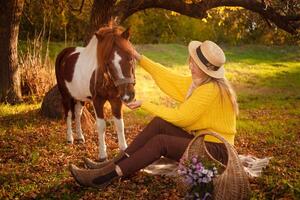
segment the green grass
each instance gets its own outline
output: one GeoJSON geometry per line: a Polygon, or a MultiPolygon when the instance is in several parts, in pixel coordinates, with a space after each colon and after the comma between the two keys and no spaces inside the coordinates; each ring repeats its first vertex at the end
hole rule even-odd
{"type": "Polygon", "coordinates": [[[37,109],[39,108],[41,104],[39,103],[35,104],[21,104],[13,106],[11,106],[7,104],[1,104],[0,114],[0,118],[2,116],[4,116],[14,115],[27,112],[31,110],[37,109]]]}
{"type": "MultiPolygon", "coordinates": [[[[68,42],[67,43],[61,42],[50,42],[49,45],[48,49],[49,53],[49,57],[54,60],[61,50],[67,47],[72,46],[82,45],[83,44],[79,44],[68,42]]],[[[31,51],[33,47],[32,42],[24,41],[19,41],[18,45],[18,49],[19,53],[26,53],[27,51],[28,45],[29,45],[31,49],[31,51]]],[[[47,46],[47,42],[45,40],[42,44],[42,51],[43,59],[46,53],[47,46]]],[[[39,45],[41,45],[41,43],[39,42],[36,43],[39,45]]]]}
{"type": "MultiPolygon", "coordinates": [[[[252,154],[259,157],[272,156],[271,162],[261,177],[251,180],[252,199],[300,199],[300,164],[299,160],[300,154],[299,141],[300,119],[300,48],[295,46],[270,46],[246,45],[237,47],[224,46],[227,62],[226,67],[228,79],[232,82],[238,95],[240,111],[237,123],[238,133],[236,139],[236,148],[240,154],[252,154]]],[[[82,165],[81,157],[85,156],[96,158],[97,152],[96,145],[97,135],[93,133],[86,134],[86,145],[65,145],[65,122],[46,119],[40,116],[39,111],[40,104],[22,104],[16,106],[0,105],[0,199],[32,198],[43,199],[114,199],[118,198],[127,199],[179,199],[183,196],[177,189],[175,180],[163,177],[155,177],[142,173],[130,179],[115,183],[105,190],[85,189],[79,188],[69,174],[67,167],[70,162],[82,165]]],[[[187,50],[185,46],[174,44],[160,44],[158,45],[137,45],[137,49],[148,57],[173,69],[180,73],[186,74],[189,72],[186,64],[187,58],[187,50]]],[[[174,102],[160,91],[146,72],[138,67],[136,91],[138,99],[146,99],[162,104],[170,105],[174,102]]],[[[127,139],[129,143],[147,123],[152,117],[145,110],[130,111],[126,109],[124,114],[126,127],[127,139]]],[[[107,140],[110,157],[117,152],[117,141],[113,126],[108,122],[107,140]]],[[[51,54],[52,59],[65,45],[61,44],[50,44],[51,54]]]]}

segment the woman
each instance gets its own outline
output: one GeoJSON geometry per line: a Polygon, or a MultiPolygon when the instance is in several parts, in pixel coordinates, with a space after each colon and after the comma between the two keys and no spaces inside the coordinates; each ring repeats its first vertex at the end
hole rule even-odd
{"type": "MultiPolygon", "coordinates": [[[[179,102],[181,104],[176,108],[170,108],[160,105],[156,105],[146,101],[137,100],[126,105],[131,109],[142,108],[157,116],[145,128],[132,142],[127,149],[112,160],[104,163],[97,163],[85,158],[85,165],[92,169],[80,169],[73,165],[70,166],[70,170],[73,176],[78,183],[83,186],[102,187],[107,185],[114,179],[120,177],[129,176],[135,172],[147,166],[162,156],[179,161],[188,145],[195,135],[203,130],[217,132],[227,140],[230,144],[234,145],[234,139],[236,131],[236,116],[238,113],[238,107],[235,94],[225,77],[225,71],[223,66],[225,63],[225,55],[221,48],[216,44],[210,41],[203,42],[193,41],[188,44],[189,56],[189,68],[191,72],[191,76],[183,76],[175,73],[143,56],[136,52],[134,53],[135,57],[139,62],[140,66],[150,73],[153,78],[162,91],[179,102]]],[[[227,163],[227,155],[224,144],[213,137],[206,136],[205,139],[207,148],[211,155],[223,163],[227,163]]]]}

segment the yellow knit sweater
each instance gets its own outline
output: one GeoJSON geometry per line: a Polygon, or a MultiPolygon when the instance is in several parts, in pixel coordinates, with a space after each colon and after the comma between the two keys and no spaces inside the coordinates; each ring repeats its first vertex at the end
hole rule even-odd
{"type": "MultiPolygon", "coordinates": [[[[196,134],[203,130],[216,132],[222,135],[230,144],[234,145],[234,138],[236,131],[236,116],[233,110],[229,97],[225,95],[222,100],[221,92],[216,84],[211,82],[200,86],[196,88],[188,99],[185,98],[189,88],[191,86],[192,80],[191,76],[184,76],[175,73],[169,69],[155,62],[144,56],[142,56],[139,65],[149,73],[162,91],[180,103],[180,105],[176,108],[170,108],[162,105],[158,105],[145,101],[141,107],[153,114],[189,132],[193,132],[196,131],[196,134]]],[[[206,136],[204,141],[216,142],[220,142],[219,140],[211,136],[206,136]]]]}

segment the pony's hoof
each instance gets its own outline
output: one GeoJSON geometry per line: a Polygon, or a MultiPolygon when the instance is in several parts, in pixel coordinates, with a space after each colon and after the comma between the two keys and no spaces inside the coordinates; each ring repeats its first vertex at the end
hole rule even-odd
{"type": "Polygon", "coordinates": [[[102,162],[107,161],[107,157],[103,158],[99,158],[98,161],[98,162],[102,162]]]}
{"type": "Polygon", "coordinates": [[[67,144],[73,144],[73,141],[69,140],[68,139],[67,144]]]}
{"type": "Polygon", "coordinates": [[[85,140],[83,139],[77,139],[76,141],[80,144],[84,144],[85,142],[85,140]]]}

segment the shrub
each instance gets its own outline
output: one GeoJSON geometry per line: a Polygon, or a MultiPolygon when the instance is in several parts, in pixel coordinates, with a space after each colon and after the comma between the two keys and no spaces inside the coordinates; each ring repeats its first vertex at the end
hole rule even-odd
{"type": "Polygon", "coordinates": [[[19,60],[19,64],[21,71],[21,88],[23,97],[25,101],[40,101],[48,90],[56,83],[54,71],[54,63],[50,59],[48,53],[48,46],[49,42],[47,43],[45,51],[43,48],[43,41],[40,37],[36,37],[33,41],[27,40],[26,49],[22,52],[20,52],[19,60]]]}

